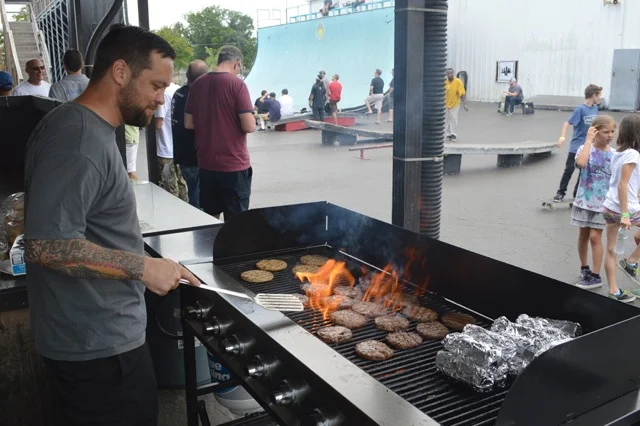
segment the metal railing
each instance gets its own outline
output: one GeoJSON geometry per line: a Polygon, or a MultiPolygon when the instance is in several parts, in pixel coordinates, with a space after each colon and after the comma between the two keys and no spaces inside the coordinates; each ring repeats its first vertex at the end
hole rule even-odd
{"type": "MultiPolygon", "coordinates": [[[[348,1],[338,1],[333,3],[335,7],[328,12],[327,17],[344,15],[348,14],[393,7],[395,6],[395,0],[379,0],[367,1],[353,8],[354,0],[348,1]]],[[[324,1],[315,1],[308,5],[291,7],[286,9],[286,23],[293,23],[301,22],[323,18],[324,17],[320,11],[324,5],[324,1]],[[295,13],[290,13],[290,11],[295,11],[295,13]]]]}
{"type": "Polygon", "coordinates": [[[3,28],[5,51],[6,53],[5,58],[8,71],[14,79],[15,85],[21,83],[24,79],[15,46],[15,41],[12,32],[10,28],[7,14],[4,0],[0,0],[0,17],[3,28]]]}
{"type": "Polygon", "coordinates": [[[69,28],[67,4],[66,0],[47,0],[46,6],[41,8],[39,13],[36,18],[38,27],[43,34],[48,50],[51,63],[51,82],[59,81],[65,74],[63,63],[64,52],[69,48],[69,28]]]}

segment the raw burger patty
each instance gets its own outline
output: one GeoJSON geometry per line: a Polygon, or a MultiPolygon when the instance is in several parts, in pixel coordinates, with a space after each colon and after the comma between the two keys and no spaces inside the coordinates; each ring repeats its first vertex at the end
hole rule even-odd
{"type": "Polygon", "coordinates": [[[369,360],[380,361],[388,359],[392,357],[394,352],[391,348],[382,342],[373,340],[368,340],[356,344],[355,349],[357,355],[362,358],[369,360]]]}
{"type": "Polygon", "coordinates": [[[329,317],[334,324],[346,327],[352,329],[360,328],[364,326],[366,322],[366,317],[355,312],[348,310],[340,310],[332,313],[329,317]]]}
{"type": "Polygon", "coordinates": [[[292,271],[294,275],[299,272],[302,273],[309,273],[314,274],[318,272],[320,268],[320,267],[312,265],[309,265],[299,264],[295,266],[294,266],[292,270],[292,271]]]}
{"type": "Polygon", "coordinates": [[[252,270],[246,271],[241,273],[241,278],[245,281],[253,283],[261,283],[268,282],[273,280],[274,276],[271,272],[259,270],[252,270]]]}
{"type": "Polygon", "coordinates": [[[428,308],[417,306],[408,306],[402,311],[404,315],[413,320],[419,322],[428,322],[437,320],[438,314],[434,311],[428,308]]]}
{"type": "Polygon", "coordinates": [[[475,324],[476,322],[475,318],[470,315],[461,313],[454,312],[442,315],[441,321],[444,325],[454,330],[458,331],[462,331],[465,325],[470,324],[475,324]]]}
{"type": "Polygon", "coordinates": [[[328,343],[340,343],[345,342],[352,339],[353,336],[351,330],[345,327],[341,326],[329,326],[318,329],[317,334],[322,340],[328,343]]]}
{"type": "Polygon", "coordinates": [[[332,289],[334,295],[341,296],[345,296],[354,299],[359,299],[363,296],[362,295],[361,291],[357,288],[345,286],[337,286],[332,289]]]}
{"type": "Polygon", "coordinates": [[[392,347],[396,349],[409,349],[417,347],[423,341],[422,337],[416,333],[412,332],[408,332],[398,331],[399,332],[394,332],[387,335],[385,341],[392,347]]]}
{"type": "Polygon", "coordinates": [[[373,318],[390,314],[390,311],[382,305],[376,303],[370,302],[359,302],[352,305],[351,309],[356,313],[364,315],[368,317],[373,318]]]}
{"type": "Polygon", "coordinates": [[[301,263],[308,265],[318,266],[319,267],[324,265],[328,260],[328,258],[324,256],[318,255],[305,255],[300,258],[301,263]]]}
{"type": "Polygon", "coordinates": [[[441,340],[449,334],[449,329],[439,322],[435,321],[430,322],[426,322],[418,324],[416,328],[416,332],[421,336],[426,339],[433,340],[441,340]]]}
{"type": "Polygon", "coordinates": [[[405,318],[400,316],[392,315],[388,315],[375,318],[374,322],[376,327],[381,330],[391,332],[399,331],[404,330],[409,327],[409,321],[405,318]]]}
{"type": "Polygon", "coordinates": [[[327,306],[334,307],[337,309],[347,309],[351,308],[354,303],[354,300],[348,297],[342,296],[337,296],[336,295],[323,298],[321,302],[323,306],[327,306]]]}
{"type": "Polygon", "coordinates": [[[256,267],[260,270],[274,272],[281,271],[287,268],[287,263],[284,261],[276,259],[264,259],[266,260],[261,260],[256,263],[256,267]]]}

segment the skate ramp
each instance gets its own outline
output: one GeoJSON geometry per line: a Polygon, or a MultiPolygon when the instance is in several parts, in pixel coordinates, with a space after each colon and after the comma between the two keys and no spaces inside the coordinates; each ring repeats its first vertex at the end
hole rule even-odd
{"type": "Polygon", "coordinates": [[[357,12],[314,20],[258,29],[258,54],[252,70],[245,80],[253,100],[258,97],[263,89],[276,93],[280,98],[282,88],[287,88],[295,103],[294,107],[297,111],[308,106],[308,99],[312,85],[319,70],[325,70],[329,79],[335,73],[339,74],[343,89],[340,106],[342,110],[362,106],[369,91],[369,85],[376,68],[381,68],[386,91],[390,82],[394,59],[394,7],[357,12]]]}

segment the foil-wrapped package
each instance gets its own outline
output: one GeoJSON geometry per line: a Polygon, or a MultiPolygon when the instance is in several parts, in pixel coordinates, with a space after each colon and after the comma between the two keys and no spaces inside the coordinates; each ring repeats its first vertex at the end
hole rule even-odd
{"type": "Polygon", "coordinates": [[[499,347],[495,346],[490,342],[476,340],[473,336],[463,333],[451,333],[445,337],[443,342],[445,350],[461,357],[470,362],[482,367],[496,367],[503,363],[502,356],[502,352],[499,347]]]}
{"type": "Polygon", "coordinates": [[[503,360],[508,360],[515,356],[517,351],[516,345],[512,339],[474,324],[469,324],[464,327],[463,331],[464,333],[473,337],[477,340],[488,343],[501,350],[503,360]]]}
{"type": "Polygon", "coordinates": [[[490,367],[488,368],[479,366],[462,357],[447,351],[439,351],[436,355],[436,368],[441,372],[455,379],[468,384],[481,393],[490,391],[497,386],[503,386],[506,379],[506,375],[498,369],[490,367]]]}
{"type": "MultiPolygon", "coordinates": [[[[525,325],[521,323],[512,323],[505,317],[501,317],[494,321],[491,330],[513,339],[516,344],[518,352],[528,363],[539,354],[541,350],[552,347],[554,342],[562,343],[571,337],[561,331],[548,325],[540,327],[539,321],[529,317],[524,318],[521,314],[520,319],[531,326],[525,325]]],[[[543,318],[544,323],[549,323],[543,318]]]]}
{"type": "Polygon", "coordinates": [[[552,326],[562,331],[568,335],[573,338],[577,337],[583,334],[582,326],[578,323],[570,321],[562,320],[546,319],[550,324],[552,326]]]}
{"type": "Polygon", "coordinates": [[[575,337],[575,333],[580,326],[576,323],[571,323],[567,321],[563,321],[563,323],[568,323],[562,328],[555,326],[548,319],[537,317],[534,318],[522,313],[516,320],[516,323],[535,329],[540,330],[551,336],[555,337],[559,340],[569,337],[575,337]],[[569,328],[569,324],[574,324],[573,335],[563,330],[565,327],[569,328]]]}

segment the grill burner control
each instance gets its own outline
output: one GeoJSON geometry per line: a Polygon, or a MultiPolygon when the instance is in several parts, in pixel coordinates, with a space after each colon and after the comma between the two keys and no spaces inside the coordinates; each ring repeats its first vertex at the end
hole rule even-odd
{"type": "Polygon", "coordinates": [[[251,344],[251,341],[244,340],[240,338],[235,334],[223,340],[222,343],[223,348],[226,353],[236,356],[242,355],[245,351],[251,344]]]}
{"type": "Polygon", "coordinates": [[[286,378],[280,383],[280,389],[272,393],[270,399],[272,403],[279,405],[291,405],[296,404],[310,391],[309,386],[303,383],[296,386],[292,385],[286,378]]]}
{"type": "Polygon", "coordinates": [[[344,424],[345,418],[340,414],[335,415],[327,413],[323,410],[316,408],[313,412],[308,418],[303,421],[303,426],[335,426],[344,424]]]}
{"type": "Polygon", "coordinates": [[[256,378],[264,378],[270,376],[273,371],[281,364],[276,358],[272,356],[262,355],[256,355],[249,363],[246,368],[246,373],[250,376],[256,378]]]}
{"type": "Polygon", "coordinates": [[[181,313],[183,317],[188,319],[195,320],[202,320],[207,318],[213,306],[210,302],[206,301],[197,301],[194,306],[188,306],[184,308],[181,313]]]}
{"type": "Polygon", "coordinates": [[[217,336],[224,335],[225,331],[229,329],[231,325],[231,321],[226,320],[222,320],[217,317],[212,317],[210,321],[203,323],[204,334],[207,336],[217,336]]]}

